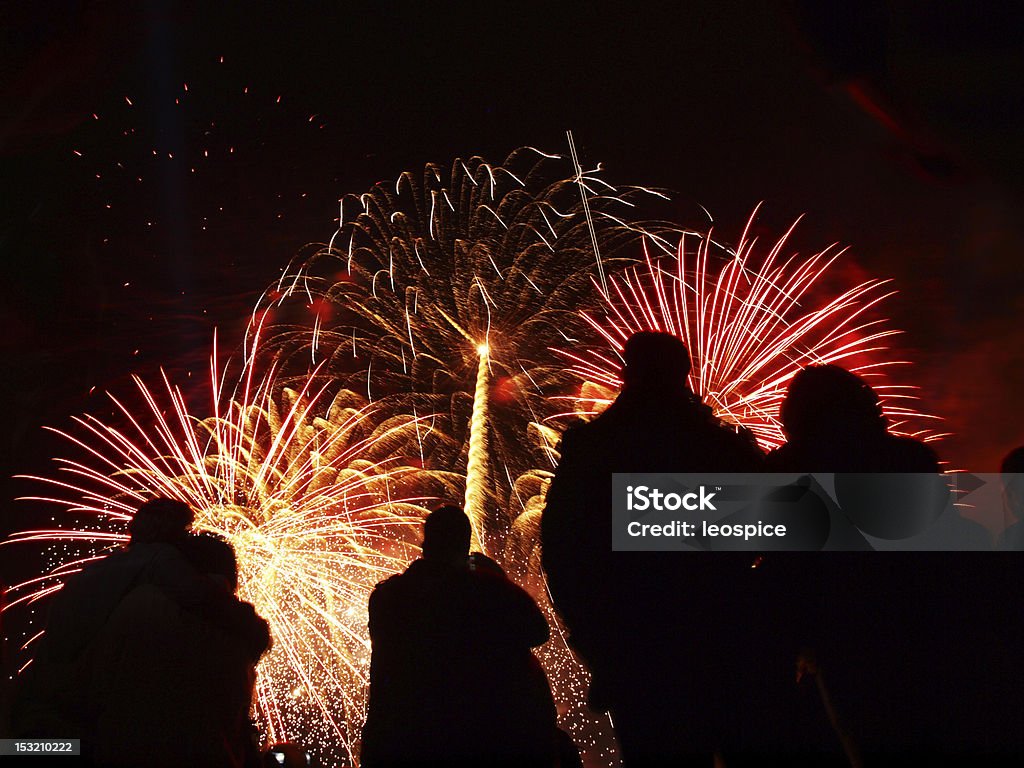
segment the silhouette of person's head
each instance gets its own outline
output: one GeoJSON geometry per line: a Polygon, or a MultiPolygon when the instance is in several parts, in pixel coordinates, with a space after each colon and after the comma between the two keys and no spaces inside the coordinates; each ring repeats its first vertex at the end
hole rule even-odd
{"type": "Polygon", "coordinates": [[[232,593],[237,589],[238,577],[236,556],[230,544],[224,540],[212,534],[202,533],[189,536],[179,544],[180,549],[190,563],[200,572],[222,582],[232,593]]]}
{"type": "Polygon", "coordinates": [[[156,542],[173,543],[179,542],[185,537],[194,519],[194,514],[191,508],[183,502],[167,498],[156,498],[144,502],[138,509],[128,525],[131,544],[156,542]]]}
{"type": "Polygon", "coordinates": [[[1000,470],[1002,477],[1005,501],[1007,509],[1014,518],[1019,521],[1024,520],[1024,445],[1011,450],[1003,459],[1000,470]]]}
{"type": "Polygon", "coordinates": [[[468,557],[471,537],[471,523],[462,509],[451,505],[440,507],[428,515],[424,522],[424,532],[422,550],[424,558],[432,561],[453,563],[458,562],[465,562],[468,557]]]}
{"type": "Polygon", "coordinates": [[[621,372],[625,390],[671,390],[687,387],[687,378],[691,369],[691,358],[688,350],[681,340],[669,333],[650,331],[644,331],[633,334],[626,342],[623,351],[624,364],[621,372]]]}
{"type": "Polygon", "coordinates": [[[840,432],[857,435],[886,433],[886,425],[877,394],[862,378],[836,365],[812,365],[803,369],[793,377],[780,410],[780,415],[784,430],[790,439],[812,438],[840,432]]]}

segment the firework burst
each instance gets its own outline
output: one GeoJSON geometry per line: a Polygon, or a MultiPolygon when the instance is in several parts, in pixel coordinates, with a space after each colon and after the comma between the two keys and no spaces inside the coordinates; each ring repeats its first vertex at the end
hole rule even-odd
{"type": "MultiPolygon", "coordinates": [[[[559,409],[553,397],[571,392],[578,384],[554,349],[576,346],[593,333],[579,309],[600,306],[601,292],[592,278],[638,260],[643,238],[671,252],[663,224],[630,224],[639,200],[665,197],[643,188],[615,188],[576,162],[527,148],[515,151],[499,166],[478,157],[425,167],[421,177],[405,172],[394,182],[376,184],[368,193],[341,199],[338,228],[327,247],[287,269],[253,313],[253,329],[267,328],[268,341],[304,367],[326,360],[326,370],[379,405],[414,414],[426,411],[445,415],[440,425],[459,447],[439,467],[462,475],[464,505],[473,525],[473,546],[497,559],[514,579],[532,591],[557,628],[556,617],[547,602],[537,555],[537,531],[544,490],[557,460],[557,432],[544,425],[559,409]]],[[[583,709],[587,675],[558,634],[540,653],[567,726],[581,743],[609,741],[597,735],[608,727],[583,709]]]]}
{"type": "Polygon", "coordinates": [[[915,387],[892,383],[890,370],[907,362],[891,358],[887,340],[900,333],[872,312],[893,293],[888,280],[870,279],[837,294],[821,297],[826,275],[846,250],[832,246],[809,257],[783,255],[796,223],[764,253],[759,252],[756,238],[747,238],[753,215],[735,251],[729,251],[713,243],[711,234],[683,233],[673,258],[650,259],[610,278],[610,289],[601,312],[583,311],[585,321],[606,342],[602,348],[561,352],[584,383],[575,410],[586,416],[602,411],[620,389],[621,354],[626,338],[641,330],[665,331],[682,339],[694,360],[688,384],[722,419],[750,429],[762,447],[769,450],[785,442],[778,411],[791,378],[806,365],[837,363],[866,378],[877,389],[893,432],[928,439],[940,438],[926,427],[933,418],[914,409],[915,387]]]}
{"type": "Polygon", "coordinates": [[[577,344],[589,330],[578,309],[596,306],[600,294],[590,279],[597,271],[596,242],[606,269],[624,263],[630,245],[638,258],[641,229],[624,221],[639,196],[658,194],[637,188],[617,189],[600,179],[596,169],[550,181],[562,158],[523,148],[497,166],[476,157],[447,166],[427,165],[420,180],[407,171],[392,183],[379,183],[366,194],[341,200],[340,225],[328,247],[285,273],[254,314],[254,327],[262,326],[265,311],[274,314],[277,334],[268,337],[308,360],[328,359],[328,370],[375,401],[395,402],[402,411],[450,413],[449,430],[463,447],[451,462],[466,477],[465,507],[473,522],[476,546],[504,562],[508,531],[527,500],[515,497],[514,478],[536,466],[537,454],[523,449],[529,423],[542,423],[552,412],[551,395],[567,392],[574,382],[553,349],[577,344]]]}
{"type": "Polygon", "coordinates": [[[85,548],[88,554],[62,562],[45,575],[13,588],[11,605],[36,602],[59,589],[65,579],[127,540],[126,524],[141,501],[158,496],[180,499],[196,511],[195,529],[223,535],[234,547],[239,563],[239,595],[269,621],[275,646],[258,667],[255,710],[270,742],[294,739],[350,763],[363,722],[369,658],[366,606],[375,583],[401,570],[418,554],[419,524],[426,512],[424,490],[433,487],[445,495],[443,473],[426,473],[416,466],[433,437],[429,418],[386,417],[351,392],[342,391],[328,401],[323,390],[277,388],[273,368],[257,379],[251,366],[233,395],[224,395],[215,360],[211,364],[214,416],[200,420],[191,415],[181,391],[164,376],[161,389],[153,390],[135,378],[146,408],[142,417],[114,399],[126,427],[116,427],[90,416],[75,419],[79,428],[73,433],[54,430],[85,452],[84,460],[57,459],[63,478],[37,478],[58,492],[38,499],[60,505],[69,519],[86,520],[86,524],[16,533],[9,542],[68,542],[85,548]]]}

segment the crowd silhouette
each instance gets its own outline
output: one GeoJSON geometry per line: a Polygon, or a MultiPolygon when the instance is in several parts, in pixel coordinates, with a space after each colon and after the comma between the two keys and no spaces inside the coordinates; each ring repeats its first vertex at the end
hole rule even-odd
{"type": "Polygon", "coordinates": [[[129,525],[130,544],[70,578],[51,603],[48,621],[32,665],[21,675],[12,713],[13,731],[22,738],[81,738],[83,758],[90,764],[109,766],[241,766],[259,759],[247,726],[256,664],[271,643],[267,624],[249,604],[236,599],[237,574],[233,550],[227,543],[212,537],[188,534],[194,512],[182,502],[157,498],[141,505],[129,525]]]}
{"type": "MultiPolygon", "coordinates": [[[[687,385],[691,357],[682,342],[667,333],[643,332],[630,337],[623,350],[622,391],[604,414],[565,431],[541,522],[541,555],[550,595],[574,650],[592,673],[587,705],[610,713],[626,768],[653,766],[844,765],[1013,763],[1024,754],[1021,650],[1024,639],[1019,555],[1008,552],[979,556],[963,551],[865,555],[865,551],[940,528],[961,550],[992,549],[986,530],[960,516],[950,501],[935,452],[918,440],[890,435],[877,395],[863,379],[835,365],[809,366],[793,378],[779,413],[788,442],[765,456],[749,433],[721,422],[687,385]],[[820,550],[807,552],[632,552],[612,550],[612,473],[840,473],[827,493],[820,550]],[[897,474],[915,478],[910,485],[889,482],[897,474]]],[[[306,758],[294,744],[260,755],[248,718],[257,662],[271,644],[267,623],[235,595],[237,573],[233,551],[222,539],[189,533],[194,513],[181,502],[158,498],[141,505],[130,524],[131,543],[68,580],[52,601],[47,627],[32,665],[20,676],[10,720],[18,737],[79,737],[90,764],[118,766],[303,764],[306,758]]],[[[582,766],[569,734],[559,730],[550,685],[532,650],[548,640],[550,629],[537,603],[487,556],[470,552],[471,524],[461,508],[444,505],[423,521],[422,557],[376,587],[369,601],[370,691],[360,759],[365,768],[420,766],[582,766]]],[[[1024,446],[1009,453],[1001,466],[1007,523],[996,549],[1024,550],[1024,446]]],[[[792,487],[800,494],[810,487],[806,478],[792,487]]]]}
{"type": "MultiPolygon", "coordinates": [[[[1024,683],[1019,648],[1023,624],[1019,561],[996,557],[972,558],[971,552],[909,552],[881,561],[854,550],[873,548],[868,541],[923,535],[941,522],[964,549],[988,549],[986,531],[957,515],[932,450],[918,440],[889,434],[877,395],[863,379],[835,365],[809,366],[793,377],[780,412],[788,443],[764,457],[747,438],[723,426],[686,386],[691,359],[682,343],[666,333],[636,333],[625,343],[622,393],[601,416],[564,433],[560,463],[550,486],[542,526],[543,562],[553,600],[570,631],[570,641],[592,671],[591,705],[611,711],[626,766],[785,764],[789,765],[888,764],[918,758],[937,765],[1018,760],[1024,747],[1020,726],[1024,710],[1016,700],[978,704],[1024,683]],[[837,473],[834,490],[844,514],[833,512],[829,539],[842,551],[749,553],[729,552],[626,552],[610,550],[613,472],[752,472],[837,473]],[[817,695],[809,696],[792,682],[797,668],[802,679],[816,679],[817,695]]],[[[1007,504],[1019,520],[1013,463],[1004,467],[1007,504]]]]}

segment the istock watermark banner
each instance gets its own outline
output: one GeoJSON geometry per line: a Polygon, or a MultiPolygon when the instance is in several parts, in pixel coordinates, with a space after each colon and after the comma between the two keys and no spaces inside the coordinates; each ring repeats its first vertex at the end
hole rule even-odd
{"type": "Polygon", "coordinates": [[[722,474],[613,474],[613,549],[620,551],[816,551],[821,550],[942,551],[1022,549],[1024,509],[1024,475],[950,473],[946,474],[722,474]]]}

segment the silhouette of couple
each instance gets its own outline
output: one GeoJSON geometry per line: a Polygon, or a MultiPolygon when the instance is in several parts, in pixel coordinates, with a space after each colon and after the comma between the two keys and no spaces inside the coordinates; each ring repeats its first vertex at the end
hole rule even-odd
{"type": "Polygon", "coordinates": [[[12,721],[17,734],[24,737],[82,739],[82,756],[87,763],[108,766],[247,766],[259,761],[248,720],[257,661],[270,645],[268,626],[249,604],[236,599],[237,567],[231,546],[212,536],[187,534],[194,514],[186,504],[168,499],[155,499],[142,504],[129,524],[129,546],[113,553],[69,579],[53,600],[46,629],[32,664],[20,679],[12,721]]]}
{"type": "MultiPolygon", "coordinates": [[[[542,521],[542,561],[553,600],[570,632],[570,641],[592,672],[590,706],[611,712],[626,767],[711,765],[713,757],[729,766],[755,764],[816,765],[858,763],[857,739],[866,753],[879,759],[913,756],[956,761],[975,753],[1021,755],[1020,698],[978,708],[975,698],[1021,684],[1019,570],[1006,605],[997,604],[998,589],[1006,589],[1011,572],[964,561],[971,553],[770,552],[614,552],[611,548],[612,474],[634,472],[939,473],[937,456],[918,440],[888,434],[877,395],[862,379],[834,365],[807,367],[794,377],[780,412],[788,443],[765,457],[746,432],[722,424],[686,385],[691,362],[684,344],[669,334],[644,331],[625,343],[622,393],[602,415],[566,431],[542,521]],[[818,679],[819,696],[794,684],[797,660],[818,679]],[[825,689],[822,663],[835,684],[825,689]]],[[[916,510],[899,510],[913,520],[916,510]]]]}

